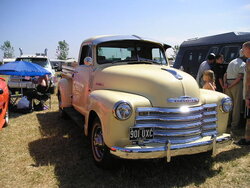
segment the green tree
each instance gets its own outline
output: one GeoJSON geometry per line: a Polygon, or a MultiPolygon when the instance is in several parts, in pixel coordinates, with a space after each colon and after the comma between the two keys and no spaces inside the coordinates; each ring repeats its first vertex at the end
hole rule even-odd
{"type": "Polygon", "coordinates": [[[58,44],[56,53],[57,57],[57,59],[66,60],[68,55],[69,47],[69,46],[65,40],[61,41],[59,41],[58,44]]]}
{"type": "Polygon", "coordinates": [[[170,56],[174,59],[176,59],[176,57],[178,53],[180,46],[178,45],[174,45],[174,47],[172,47],[173,51],[173,54],[170,56]]]}
{"type": "Polygon", "coordinates": [[[4,58],[13,58],[14,56],[14,49],[11,45],[10,41],[5,41],[3,45],[1,45],[0,49],[2,50],[4,54],[4,58]]]}

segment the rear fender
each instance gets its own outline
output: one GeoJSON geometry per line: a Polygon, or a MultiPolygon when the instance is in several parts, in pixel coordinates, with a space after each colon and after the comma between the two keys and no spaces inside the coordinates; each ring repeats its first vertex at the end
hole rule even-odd
{"type": "Polygon", "coordinates": [[[62,108],[67,107],[71,107],[72,105],[72,79],[62,78],[58,84],[58,94],[60,94],[61,98],[61,102],[60,107],[62,108]]]}

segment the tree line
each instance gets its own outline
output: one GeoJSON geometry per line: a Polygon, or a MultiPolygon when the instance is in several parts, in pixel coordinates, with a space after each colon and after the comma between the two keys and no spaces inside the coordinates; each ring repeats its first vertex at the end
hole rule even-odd
{"type": "MultiPolygon", "coordinates": [[[[58,44],[56,51],[56,55],[57,59],[64,60],[66,60],[68,57],[69,47],[68,43],[64,40],[63,41],[59,41],[58,44]]],[[[0,47],[0,48],[3,52],[3,58],[14,58],[14,48],[11,44],[8,40],[4,42],[0,47]]]]}

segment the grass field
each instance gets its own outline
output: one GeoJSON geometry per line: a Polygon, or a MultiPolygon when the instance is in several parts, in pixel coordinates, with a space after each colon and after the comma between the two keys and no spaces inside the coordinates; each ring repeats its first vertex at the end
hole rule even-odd
{"type": "MultiPolygon", "coordinates": [[[[55,94],[52,98],[52,108],[46,111],[23,114],[14,113],[10,114],[10,121],[11,125],[5,128],[0,131],[0,188],[26,187],[112,187],[223,187],[227,188],[234,187],[245,188],[250,187],[250,147],[239,147],[233,144],[225,148],[219,150],[217,156],[213,158],[206,158],[205,155],[197,155],[177,157],[173,158],[171,163],[167,163],[163,160],[130,161],[122,160],[120,167],[109,171],[100,169],[95,166],[92,160],[89,146],[87,141],[77,126],[70,120],[63,120],[59,118],[56,98],[55,94]]],[[[238,136],[243,135],[244,130],[241,130],[238,136]]]]}

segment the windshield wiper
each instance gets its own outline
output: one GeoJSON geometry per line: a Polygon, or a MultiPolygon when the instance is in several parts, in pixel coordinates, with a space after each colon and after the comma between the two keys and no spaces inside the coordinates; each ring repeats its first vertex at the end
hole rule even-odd
{"type": "Polygon", "coordinates": [[[158,65],[163,63],[160,63],[157,61],[151,59],[141,58],[139,56],[139,62],[144,62],[152,64],[158,64],[158,65]]]}
{"type": "Polygon", "coordinates": [[[112,62],[113,65],[113,63],[126,62],[137,62],[137,59],[126,59],[122,60],[117,60],[112,62]]]}

